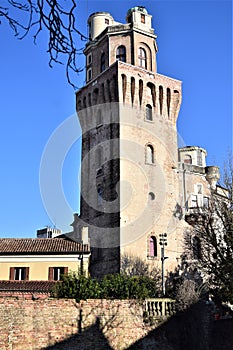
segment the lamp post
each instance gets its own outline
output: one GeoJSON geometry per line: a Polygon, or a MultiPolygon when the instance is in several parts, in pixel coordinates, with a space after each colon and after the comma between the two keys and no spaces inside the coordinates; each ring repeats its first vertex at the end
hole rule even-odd
{"type": "Polygon", "coordinates": [[[83,275],[84,274],[83,265],[83,257],[84,259],[83,252],[83,243],[81,243],[81,251],[79,255],[78,256],[78,260],[80,260],[80,275],[83,275]]]}
{"type": "Polygon", "coordinates": [[[165,233],[159,235],[160,238],[159,243],[161,246],[161,254],[162,270],[162,293],[164,297],[165,295],[165,286],[164,269],[164,263],[165,259],[169,258],[167,257],[165,257],[164,254],[164,247],[167,246],[167,234],[165,233]]]}

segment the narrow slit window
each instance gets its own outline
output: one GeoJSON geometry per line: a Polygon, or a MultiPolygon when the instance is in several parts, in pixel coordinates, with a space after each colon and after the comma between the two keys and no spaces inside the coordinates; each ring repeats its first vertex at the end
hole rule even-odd
{"type": "Polygon", "coordinates": [[[103,72],[104,71],[106,67],[105,60],[105,53],[102,53],[101,58],[101,72],[103,72]]]}
{"type": "Polygon", "coordinates": [[[146,148],[146,163],[149,164],[154,164],[154,149],[152,145],[147,145],[146,148]]]}
{"type": "Polygon", "coordinates": [[[152,121],[152,106],[149,104],[147,104],[146,107],[146,120],[151,121],[152,121]]]}

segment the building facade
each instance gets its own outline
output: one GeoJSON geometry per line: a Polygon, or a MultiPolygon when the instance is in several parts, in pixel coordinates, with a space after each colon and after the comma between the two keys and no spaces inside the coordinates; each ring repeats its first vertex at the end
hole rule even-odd
{"type": "Polygon", "coordinates": [[[77,272],[82,270],[85,275],[88,275],[90,255],[90,249],[88,245],[82,245],[79,243],[62,238],[54,238],[49,239],[45,238],[37,238],[33,239],[27,238],[22,239],[8,238],[0,239],[0,281],[57,281],[61,279],[61,275],[72,271],[77,272]]]}
{"type": "Polygon", "coordinates": [[[211,190],[209,182],[210,178],[214,189],[218,175],[218,168],[206,167],[206,151],[199,147],[189,147],[178,149],[176,124],[182,100],[182,83],[178,80],[157,73],[156,57],[158,49],[151,16],[144,7],[135,7],[128,11],[125,24],[116,22],[109,13],[101,12],[92,14],[88,19],[89,33],[89,40],[84,51],[86,58],[86,85],[76,93],[76,104],[78,116],[82,129],[81,213],[74,216],[74,231],[71,235],[81,242],[90,239],[91,251],[91,274],[100,278],[103,274],[120,272],[122,256],[129,255],[139,257],[153,266],[161,266],[161,253],[159,243],[161,234],[167,233],[166,262],[166,272],[172,271],[178,265],[183,249],[183,233],[188,227],[185,217],[193,206],[207,205],[211,190]]]}

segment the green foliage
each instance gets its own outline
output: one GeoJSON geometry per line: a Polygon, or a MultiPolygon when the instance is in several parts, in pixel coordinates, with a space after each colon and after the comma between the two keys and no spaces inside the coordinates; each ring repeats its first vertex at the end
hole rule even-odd
{"type": "Polygon", "coordinates": [[[102,293],[103,298],[110,299],[143,299],[151,297],[157,297],[157,290],[155,281],[148,277],[144,276],[129,276],[125,274],[117,274],[115,275],[109,275],[105,276],[101,282],[101,287],[103,294],[102,293]]]}
{"type": "Polygon", "coordinates": [[[151,297],[157,297],[157,293],[156,282],[151,278],[144,276],[128,276],[124,274],[107,275],[100,282],[90,277],[86,277],[82,275],[78,275],[77,273],[70,273],[70,274],[62,276],[62,281],[55,286],[52,292],[52,296],[59,298],[72,298],[78,301],[88,299],[98,299],[102,298],[109,299],[143,299],[151,297]]]}
{"type": "Polygon", "coordinates": [[[79,302],[80,300],[100,298],[101,296],[101,291],[100,286],[97,280],[96,280],[73,272],[62,276],[61,282],[56,284],[52,292],[52,296],[59,298],[70,298],[75,299],[79,302]]]}

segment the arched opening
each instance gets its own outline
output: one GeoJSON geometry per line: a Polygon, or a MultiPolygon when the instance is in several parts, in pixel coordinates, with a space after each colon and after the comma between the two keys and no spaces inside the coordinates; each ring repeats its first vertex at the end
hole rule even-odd
{"type": "Polygon", "coordinates": [[[150,90],[151,95],[153,104],[153,107],[157,106],[156,105],[156,96],[155,85],[149,82],[148,81],[147,86],[150,90]]]}
{"type": "Polygon", "coordinates": [[[161,86],[159,86],[159,97],[160,111],[160,115],[162,115],[163,111],[163,87],[161,86]]]}
{"type": "Polygon", "coordinates": [[[93,105],[96,105],[98,102],[99,89],[97,87],[93,92],[93,105]]]}
{"type": "Polygon", "coordinates": [[[123,98],[123,102],[125,102],[126,91],[127,87],[127,78],[125,74],[122,74],[122,90],[123,98]]]}
{"type": "Polygon", "coordinates": [[[157,257],[157,241],[156,237],[152,235],[151,237],[150,235],[149,244],[149,256],[152,257],[157,257]]]}
{"type": "Polygon", "coordinates": [[[149,145],[146,146],[146,163],[149,164],[154,164],[154,150],[153,146],[149,144],[149,145]]]}
{"type": "Polygon", "coordinates": [[[123,62],[126,62],[126,50],[125,46],[122,45],[118,47],[116,53],[116,60],[123,62]]]}
{"type": "Polygon", "coordinates": [[[141,47],[139,47],[138,52],[138,63],[139,67],[141,67],[145,69],[147,69],[147,58],[145,49],[141,47]]]}
{"type": "Polygon", "coordinates": [[[168,118],[170,115],[170,111],[171,97],[171,92],[170,88],[167,88],[167,106],[168,118]]]}
{"type": "Polygon", "coordinates": [[[86,108],[87,106],[86,100],[86,96],[84,96],[83,101],[83,107],[86,108]]]}
{"type": "Polygon", "coordinates": [[[146,120],[151,121],[152,121],[152,106],[149,104],[147,104],[146,107],[146,120]]]}
{"type": "Polygon", "coordinates": [[[139,99],[140,107],[142,103],[143,91],[143,80],[140,79],[139,82],[139,99]]]}
{"type": "Polygon", "coordinates": [[[153,192],[149,192],[149,199],[151,200],[155,200],[155,194],[153,192]]]}
{"type": "Polygon", "coordinates": [[[135,89],[135,78],[133,77],[131,77],[131,101],[133,106],[134,101],[135,89]]]}

